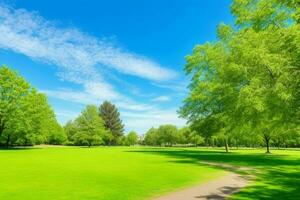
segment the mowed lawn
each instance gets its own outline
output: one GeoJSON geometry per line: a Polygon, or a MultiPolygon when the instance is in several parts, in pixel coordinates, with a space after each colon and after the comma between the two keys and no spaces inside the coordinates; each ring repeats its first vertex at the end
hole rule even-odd
{"type": "Polygon", "coordinates": [[[163,156],[159,153],[155,154],[143,153],[154,151],[169,151],[169,149],[143,148],[109,147],[88,148],[72,147],[60,147],[55,148],[39,148],[0,150],[0,200],[62,200],[141,200],[150,198],[174,190],[220,177],[227,173],[222,170],[209,167],[204,165],[187,162],[182,162],[182,158],[167,156],[163,156]]]}
{"type": "Polygon", "coordinates": [[[264,154],[265,149],[255,150],[233,150],[229,153],[224,153],[224,149],[200,148],[137,148],[115,147],[82,148],[78,147],[62,147],[55,148],[0,150],[1,163],[0,168],[0,200],[45,200],[49,199],[66,200],[137,200],[150,199],[156,196],[195,184],[201,183],[227,175],[223,168],[217,167],[212,167],[199,163],[203,161],[226,163],[235,166],[247,166],[254,170],[240,171],[234,171],[238,173],[254,175],[256,177],[252,184],[233,195],[230,199],[237,200],[260,199],[270,200],[279,199],[290,200],[299,199],[300,193],[300,150],[273,150],[271,155],[264,154]]]}
{"type": "Polygon", "coordinates": [[[251,184],[229,198],[235,200],[283,200],[296,200],[300,199],[300,149],[293,149],[283,150],[271,149],[272,154],[265,154],[265,149],[255,149],[244,150],[246,149],[239,150],[231,149],[231,153],[224,153],[224,149],[200,148],[190,148],[188,149],[176,149],[153,150],[139,151],[143,154],[150,154],[159,155],[176,159],[181,159],[181,163],[194,163],[195,166],[199,165],[199,162],[204,161],[218,163],[225,163],[234,166],[238,167],[232,171],[245,175],[251,175],[255,177],[251,184]],[[247,170],[240,170],[239,167],[247,167],[247,170]]]}

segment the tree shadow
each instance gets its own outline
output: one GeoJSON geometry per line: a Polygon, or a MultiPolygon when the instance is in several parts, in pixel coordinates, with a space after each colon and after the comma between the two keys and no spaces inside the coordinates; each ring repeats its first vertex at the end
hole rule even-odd
{"type": "Polygon", "coordinates": [[[194,197],[197,199],[215,200],[222,200],[226,199],[226,196],[234,193],[240,190],[242,188],[238,187],[232,187],[227,186],[223,187],[219,189],[219,193],[217,194],[202,195],[194,197]]]}
{"type": "Polygon", "coordinates": [[[36,147],[30,146],[32,147],[10,147],[8,148],[4,147],[0,147],[0,151],[20,151],[18,150],[22,151],[27,150],[42,149],[43,148],[36,147]]]}
{"type": "MultiPolygon", "coordinates": [[[[149,154],[154,154],[164,156],[171,158],[169,162],[174,162],[184,164],[206,165],[205,162],[220,163],[225,163],[229,166],[216,165],[211,167],[221,168],[229,171],[233,171],[244,176],[250,175],[255,177],[254,182],[245,188],[233,195],[230,199],[259,199],[270,200],[279,199],[290,200],[300,199],[300,157],[298,158],[286,155],[270,155],[255,153],[239,153],[235,152],[227,153],[217,151],[213,151],[184,149],[153,149],[148,149],[127,151],[130,152],[149,154]],[[240,167],[248,167],[254,170],[245,170],[240,167]]],[[[206,199],[219,199],[216,197],[211,197],[207,196],[206,199]]]]}

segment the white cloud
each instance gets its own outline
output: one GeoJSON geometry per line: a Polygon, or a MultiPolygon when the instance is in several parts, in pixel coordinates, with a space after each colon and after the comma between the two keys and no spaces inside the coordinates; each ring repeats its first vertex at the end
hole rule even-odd
{"type": "Polygon", "coordinates": [[[164,96],[159,96],[155,98],[152,99],[153,102],[166,102],[171,100],[172,99],[168,96],[166,96],[162,95],[164,96]]]}
{"type": "Polygon", "coordinates": [[[67,89],[61,89],[57,90],[39,90],[44,93],[48,96],[53,98],[60,99],[66,101],[78,103],[83,104],[96,104],[97,102],[97,98],[94,97],[85,92],[78,91],[67,89]]]}
{"type": "Polygon", "coordinates": [[[183,93],[187,92],[188,88],[188,82],[186,80],[182,80],[184,81],[169,83],[162,83],[152,82],[151,84],[154,86],[165,89],[171,90],[178,93],[178,92],[182,94],[183,93]]]}
{"type": "Polygon", "coordinates": [[[171,79],[175,77],[176,73],[147,58],[116,47],[103,39],[99,39],[86,34],[75,28],[61,28],[53,23],[42,18],[36,13],[21,9],[14,9],[7,6],[0,5],[0,48],[9,49],[18,53],[21,53],[29,57],[60,66],[66,71],[68,75],[62,73],[62,77],[72,81],[81,82],[88,79],[97,80],[102,79],[96,67],[105,67],[112,68],[122,73],[132,75],[151,80],[160,81],[171,79]]]}
{"type": "Polygon", "coordinates": [[[135,130],[142,134],[146,133],[146,131],[152,127],[158,127],[159,125],[166,124],[173,124],[179,126],[177,127],[181,127],[186,124],[186,120],[179,118],[175,109],[162,110],[158,109],[154,109],[149,111],[137,113],[138,112],[122,112],[121,115],[126,125],[126,129],[129,131],[130,130],[135,130]]]}
{"type": "Polygon", "coordinates": [[[120,98],[121,95],[114,91],[113,87],[110,85],[109,84],[96,82],[97,83],[95,83],[90,82],[85,84],[85,92],[86,90],[89,96],[93,96],[93,98],[102,99],[116,99],[120,98]]]}
{"type": "Polygon", "coordinates": [[[80,111],[77,112],[73,111],[66,110],[56,109],[55,112],[57,118],[62,124],[62,125],[66,124],[69,120],[74,120],[80,113],[80,111]]]}
{"type": "MultiPolygon", "coordinates": [[[[43,18],[36,12],[30,12],[24,9],[15,9],[8,6],[0,4],[0,49],[10,50],[14,52],[22,54],[32,59],[59,67],[60,71],[58,75],[62,80],[66,80],[81,85],[81,90],[64,89],[48,90],[41,90],[50,97],[76,103],[85,104],[98,104],[102,101],[107,99],[118,105],[122,111],[121,114],[127,128],[143,132],[152,126],[157,126],[164,123],[171,123],[179,125],[183,124],[183,120],[177,118],[176,110],[162,110],[155,106],[137,102],[123,95],[116,90],[113,85],[107,82],[106,76],[101,72],[112,69],[124,74],[135,76],[153,81],[167,81],[173,78],[177,75],[174,71],[164,67],[158,63],[148,58],[117,47],[104,39],[100,39],[89,35],[75,28],[63,28],[43,18]]],[[[79,113],[66,110],[56,110],[57,117],[63,121],[75,118],[79,113]]],[[[158,97],[154,102],[167,101],[169,97],[158,97]]]]}
{"type": "MultiPolygon", "coordinates": [[[[146,133],[147,130],[152,127],[157,127],[162,124],[174,124],[180,127],[185,125],[186,121],[178,117],[176,109],[168,109],[164,110],[156,106],[134,102],[130,100],[125,100],[121,101],[117,100],[114,103],[119,107],[122,119],[125,125],[126,131],[135,130],[141,134],[146,133]]],[[[87,93],[83,92],[65,89],[55,90],[56,91],[48,90],[41,90],[45,93],[50,97],[60,99],[65,101],[78,103],[83,105],[90,104],[94,104],[98,105],[102,100],[99,99],[87,93]]],[[[56,114],[58,118],[61,122],[65,123],[69,120],[75,119],[79,115],[80,111],[75,112],[73,111],[57,109],[56,114]]]]}
{"type": "MultiPolygon", "coordinates": [[[[70,102],[73,102],[85,105],[88,104],[93,104],[97,105],[104,101],[105,100],[110,100],[114,103],[120,108],[124,110],[139,111],[145,111],[154,109],[156,107],[151,105],[139,103],[132,100],[128,98],[123,96],[122,98],[110,98],[104,94],[99,93],[98,95],[88,90],[84,91],[79,91],[67,89],[59,89],[57,90],[39,90],[42,92],[46,94],[50,97],[70,102]]],[[[98,89],[93,92],[98,92],[98,89]]]]}

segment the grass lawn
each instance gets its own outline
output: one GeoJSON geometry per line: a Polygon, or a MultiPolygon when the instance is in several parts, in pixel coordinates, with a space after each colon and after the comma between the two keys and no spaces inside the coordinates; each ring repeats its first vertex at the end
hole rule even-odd
{"type": "Polygon", "coordinates": [[[179,159],[175,162],[186,163],[198,165],[199,161],[204,161],[226,163],[235,166],[246,166],[254,169],[253,171],[239,172],[240,173],[246,173],[255,175],[257,177],[252,184],[241,191],[233,195],[230,199],[235,200],[261,199],[264,200],[293,200],[300,199],[300,149],[296,150],[271,150],[272,154],[268,155],[265,154],[265,149],[255,150],[233,150],[229,153],[224,153],[224,149],[203,149],[200,148],[196,149],[181,149],[175,150],[171,149],[158,151],[159,150],[148,150],[144,151],[140,150],[141,154],[152,154],[179,159]]]}
{"type": "Polygon", "coordinates": [[[224,153],[223,149],[163,148],[145,148],[107,147],[93,148],[64,147],[60,148],[26,149],[0,150],[0,200],[38,200],[43,199],[70,200],[142,200],[194,184],[203,182],[226,175],[222,168],[201,165],[198,161],[220,162],[238,166],[247,166],[253,168],[253,170],[245,173],[256,174],[256,179],[252,184],[230,198],[234,200],[254,199],[279,200],[299,199],[300,193],[300,150],[273,150],[271,155],[264,154],[264,150],[233,150],[229,153],[224,153]]]}
{"type": "MultiPolygon", "coordinates": [[[[152,149],[136,148],[109,148],[105,147],[95,148],[65,147],[60,148],[24,149],[0,150],[0,199],[3,200],[101,200],[141,200],[194,184],[216,178],[225,174],[223,170],[187,162],[181,162],[182,158],[140,153],[152,149]]],[[[158,152],[162,150],[157,149],[158,152]]]]}

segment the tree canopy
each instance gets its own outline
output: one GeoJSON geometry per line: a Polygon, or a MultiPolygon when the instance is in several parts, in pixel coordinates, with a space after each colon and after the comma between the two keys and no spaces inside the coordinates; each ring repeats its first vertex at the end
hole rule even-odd
{"type": "Polygon", "coordinates": [[[180,109],[180,115],[188,120],[190,124],[197,127],[199,123],[210,127],[214,124],[218,125],[209,133],[223,133],[227,145],[228,137],[236,131],[241,131],[245,134],[255,133],[261,135],[265,142],[269,153],[269,142],[274,134],[288,130],[295,129],[299,126],[299,74],[300,48],[299,1],[261,0],[234,0],[231,11],[236,18],[235,26],[220,24],[217,31],[218,41],[195,46],[192,54],[186,57],[187,63],[185,69],[186,73],[192,77],[189,87],[190,92],[183,105],[180,109]]]}
{"type": "Polygon", "coordinates": [[[100,105],[99,110],[99,115],[104,121],[105,127],[109,130],[111,131],[112,135],[113,136],[109,142],[112,144],[117,144],[120,137],[124,135],[124,126],[120,118],[120,114],[116,106],[109,102],[109,101],[105,101],[100,105]]]}
{"type": "Polygon", "coordinates": [[[44,143],[53,144],[61,144],[67,139],[62,128],[56,120],[54,112],[49,104],[46,96],[30,86],[30,84],[16,72],[13,71],[6,66],[2,66],[0,69],[0,145],[10,146],[17,145],[31,145],[44,143]]]}
{"type": "Polygon", "coordinates": [[[138,143],[138,139],[139,139],[138,135],[135,131],[131,131],[127,134],[126,139],[126,145],[130,146],[134,145],[138,143]]]}
{"type": "Polygon", "coordinates": [[[75,132],[73,136],[74,142],[77,145],[88,145],[89,147],[93,145],[99,145],[104,143],[103,139],[104,139],[106,132],[107,132],[104,126],[104,122],[99,116],[98,111],[96,106],[92,105],[87,105],[86,107],[81,113],[74,121],[74,125],[76,128],[75,132]]]}

